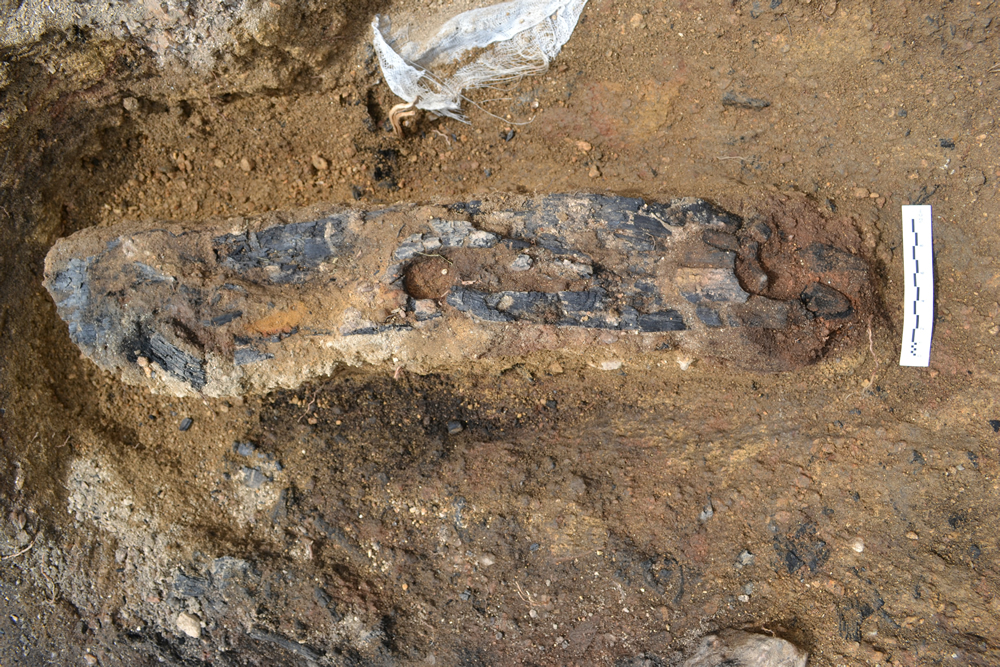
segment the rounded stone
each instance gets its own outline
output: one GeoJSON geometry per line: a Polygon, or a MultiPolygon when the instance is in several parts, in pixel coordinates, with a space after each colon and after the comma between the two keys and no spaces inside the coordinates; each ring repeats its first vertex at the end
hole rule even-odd
{"type": "Polygon", "coordinates": [[[176,622],[177,627],[181,632],[190,637],[196,639],[201,637],[201,623],[198,616],[185,612],[181,612],[178,616],[176,622]]]}

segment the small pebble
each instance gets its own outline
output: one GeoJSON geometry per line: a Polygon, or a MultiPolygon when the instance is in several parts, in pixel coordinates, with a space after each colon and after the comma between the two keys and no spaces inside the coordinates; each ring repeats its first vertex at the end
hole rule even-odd
{"type": "Polygon", "coordinates": [[[179,430],[183,432],[189,430],[193,423],[193,418],[184,418],[179,425],[179,430]]]}
{"type": "Polygon", "coordinates": [[[244,466],[240,469],[243,475],[243,484],[247,487],[253,489],[259,489],[265,482],[269,481],[266,475],[259,469],[244,466]]]}
{"type": "Polygon", "coordinates": [[[609,371],[621,369],[623,363],[619,360],[614,360],[612,361],[607,361],[601,362],[599,366],[601,370],[609,371]]]}
{"type": "Polygon", "coordinates": [[[176,624],[178,629],[186,635],[196,639],[200,637],[201,633],[201,628],[200,619],[196,616],[187,612],[181,612],[177,618],[176,624]]]}
{"type": "Polygon", "coordinates": [[[423,321],[440,315],[439,310],[434,300],[430,299],[419,299],[414,302],[413,311],[418,321],[423,321]]]}
{"type": "Polygon", "coordinates": [[[97,665],[98,661],[97,657],[88,653],[83,656],[85,664],[92,666],[97,665]]]}
{"type": "Polygon", "coordinates": [[[450,421],[447,423],[448,435],[455,435],[463,431],[464,429],[463,425],[458,421],[450,421]]]}
{"type": "Polygon", "coordinates": [[[529,255],[519,254],[509,266],[512,271],[524,271],[530,269],[532,265],[532,261],[529,255]]]}
{"type": "Polygon", "coordinates": [[[245,157],[241,159],[239,164],[241,171],[249,173],[254,167],[254,162],[245,157]]]}
{"type": "Polygon", "coordinates": [[[966,184],[972,187],[978,187],[984,185],[986,181],[986,178],[982,171],[976,170],[970,170],[964,178],[966,184]]]}
{"type": "Polygon", "coordinates": [[[856,187],[853,192],[854,197],[860,199],[868,198],[870,194],[867,188],[860,187],[856,187]]]}
{"type": "Polygon", "coordinates": [[[600,170],[595,164],[589,168],[588,176],[593,179],[599,178],[602,175],[600,170]]]}
{"type": "Polygon", "coordinates": [[[312,165],[319,171],[324,171],[328,169],[328,163],[325,159],[318,155],[313,155],[311,159],[312,165]]]}
{"type": "Polygon", "coordinates": [[[122,102],[125,110],[131,113],[137,111],[139,108],[139,101],[134,97],[125,97],[122,102]]]}
{"type": "Polygon", "coordinates": [[[862,553],[865,547],[864,542],[860,537],[854,539],[851,543],[851,547],[854,551],[858,553],[862,553]]]}
{"type": "Polygon", "coordinates": [[[241,456],[248,456],[252,454],[255,450],[255,445],[250,442],[238,442],[234,444],[234,449],[237,454],[241,456]]]}
{"type": "Polygon", "coordinates": [[[912,540],[918,540],[919,538],[918,534],[917,533],[912,531],[908,531],[905,535],[907,539],[912,540]]]}

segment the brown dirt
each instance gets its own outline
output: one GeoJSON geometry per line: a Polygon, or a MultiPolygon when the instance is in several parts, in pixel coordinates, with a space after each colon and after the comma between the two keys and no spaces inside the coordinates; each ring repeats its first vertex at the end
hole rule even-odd
{"type": "Polygon", "coordinates": [[[997,8],[996,2],[642,2],[594,0],[551,71],[482,106],[508,123],[471,108],[472,125],[421,117],[401,140],[386,131],[387,110],[394,104],[366,44],[370,13],[417,7],[404,0],[394,5],[345,3],[337,48],[282,69],[284,51],[237,53],[212,76],[159,68],[134,45],[57,35],[5,54],[4,105],[26,110],[0,131],[0,465],[1,663],[81,664],[89,653],[101,664],[298,664],[309,654],[331,664],[669,664],[701,634],[719,627],[760,628],[790,638],[811,652],[813,665],[1000,664],[1000,554],[994,517],[1000,511],[997,389],[998,267],[997,8]],[[331,202],[455,201],[491,192],[602,191],[662,200],[681,195],[707,198],[751,221],[781,215],[809,229],[796,242],[833,240],[868,257],[879,293],[867,296],[881,316],[831,347],[823,362],[790,374],[754,374],[697,360],[682,372],[671,349],[644,352],[660,373],[563,366],[542,354],[487,374],[474,367],[449,377],[356,372],[260,399],[222,401],[157,397],[119,383],[79,357],[41,284],[43,257],[55,239],[87,227],[137,219],[203,220],[331,202]],[[901,309],[900,204],[934,205],[938,316],[930,369],[897,367],[901,309]],[[200,640],[185,637],[175,623],[182,610],[206,621],[200,640]],[[254,68],[264,60],[280,74],[262,86],[254,68]]]}

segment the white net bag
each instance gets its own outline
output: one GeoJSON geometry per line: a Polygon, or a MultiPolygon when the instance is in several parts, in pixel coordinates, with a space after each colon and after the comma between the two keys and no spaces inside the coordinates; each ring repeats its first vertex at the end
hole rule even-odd
{"type": "Polygon", "coordinates": [[[386,82],[392,91],[410,108],[421,109],[467,122],[461,108],[464,91],[478,88],[493,87],[546,71],[551,61],[571,36],[587,0],[512,0],[463,12],[447,20],[433,33],[425,27],[410,25],[393,38],[388,17],[376,16],[372,24],[375,50],[386,82]],[[421,39],[421,33],[431,34],[429,38],[421,39]]]}

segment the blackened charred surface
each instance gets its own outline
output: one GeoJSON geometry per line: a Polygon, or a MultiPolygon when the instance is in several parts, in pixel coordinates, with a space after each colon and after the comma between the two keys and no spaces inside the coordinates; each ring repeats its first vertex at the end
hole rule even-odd
{"type": "Polygon", "coordinates": [[[751,296],[746,303],[733,307],[730,320],[730,326],[736,326],[779,331],[788,330],[792,326],[804,322],[801,303],[778,301],[756,296],[751,296]]]}
{"type": "Polygon", "coordinates": [[[817,537],[817,529],[815,524],[807,522],[800,525],[791,535],[775,535],[773,542],[774,548],[786,570],[790,574],[796,573],[803,567],[807,569],[809,574],[814,574],[830,558],[830,551],[825,541],[817,537]]]}
{"type": "Polygon", "coordinates": [[[115,327],[115,313],[105,304],[93,309],[90,268],[95,258],[74,258],[68,261],[65,269],[56,273],[50,283],[51,293],[61,317],[67,323],[71,340],[83,349],[94,348],[106,344],[109,334],[115,327]]]}
{"type": "Polygon", "coordinates": [[[175,577],[173,584],[174,591],[178,594],[187,597],[200,597],[204,596],[208,589],[209,583],[207,579],[195,576],[191,576],[187,575],[182,572],[178,572],[175,577]]]}
{"type": "Polygon", "coordinates": [[[512,317],[499,312],[488,304],[486,300],[487,294],[478,291],[460,288],[454,288],[447,294],[447,304],[461,311],[484,321],[495,322],[502,322],[513,321],[512,317]]]}
{"type": "Polygon", "coordinates": [[[722,328],[724,325],[719,314],[718,310],[710,306],[698,306],[696,309],[696,314],[700,321],[707,326],[713,328],[722,328]]]}
{"type": "Polygon", "coordinates": [[[741,249],[738,239],[733,234],[710,229],[708,229],[702,232],[702,240],[708,245],[720,250],[726,251],[737,252],[741,249]]]}
{"type": "Polygon", "coordinates": [[[331,259],[344,244],[344,229],[347,216],[333,216],[314,221],[272,226],[260,232],[247,232],[220,236],[213,239],[214,250],[217,260],[223,267],[244,279],[257,277],[257,282],[286,283],[301,283],[311,278],[320,264],[331,259]],[[266,279],[254,275],[253,270],[266,270],[266,279]]]}
{"type": "Polygon", "coordinates": [[[760,243],[768,241],[771,237],[773,233],[773,229],[769,225],[762,221],[756,221],[748,227],[748,233],[754,240],[760,243]]]}
{"type": "Polygon", "coordinates": [[[680,579],[680,564],[673,556],[657,555],[644,561],[640,565],[644,580],[660,594],[665,595],[668,589],[676,583],[674,579],[675,575],[680,579]]]}
{"type": "Polygon", "coordinates": [[[448,210],[473,216],[479,214],[482,210],[482,200],[471,200],[466,202],[458,202],[447,206],[448,210]]]}
{"type": "Polygon", "coordinates": [[[183,341],[189,345],[199,348],[204,348],[204,342],[201,335],[202,331],[176,317],[171,317],[165,320],[166,327],[165,329],[178,339],[183,341]]]}
{"type": "Polygon", "coordinates": [[[647,587],[651,589],[666,602],[672,605],[680,602],[684,595],[684,576],[682,564],[670,553],[645,553],[625,537],[613,535],[606,556],[608,560],[616,565],[615,578],[628,588],[647,587]]]}
{"type": "Polygon", "coordinates": [[[215,327],[222,326],[231,322],[243,316],[242,311],[236,310],[212,318],[205,324],[215,327]]]}
{"type": "Polygon", "coordinates": [[[535,240],[538,245],[557,255],[569,255],[573,252],[566,243],[566,241],[556,234],[550,233],[539,233],[535,240]]]}
{"type": "Polygon", "coordinates": [[[607,299],[607,294],[605,290],[600,288],[596,288],[588,290],[576,292],[560,292],[559,298],[563,306],[567,312],[582,313],[597,311],[602,310],[607,299]]]}
{"type": "Polygon", "coordinates": [[[671,205],[653,202],[648,202],[638,208],[636,218],[644,220],[643,224],[649,224],[644,221],[652,219],[663,225],[675,227],[683,227],[686,221],[681,217],[673,213],[671,205]]]}
{"type": "Polygon", "coordinates": [[[717,268],[732,269],[735,267],[736,253],[726,250],[720,250],[710,247],[698,247],[684,252],[683,261],[684,266],[694,268],[717,268]]]}
{"type": "MultiPolygon", "coordinates": [[[[561,291],[556,299],[551,292],[504,292],[500,294],[454,287],[448,297],[448,304],[483,321],[514,321],[654,332],[679,331],[688,328],[679,309],[670,307],[677,295],[661,294],[654,281],[639,282],[636,277],[655,274],[655,262],[664,251],[678,253],[677,249],[662,247],[661,240],[672,236],[671,227],[679,228],[690,222],[703,228],[700,244],[686,246],[677,260],[684,267],[734,270],[740,243],[734,233],[739,229],[740,220],[698,199],[674,200],[665,204],[611,195],[550,195],[523,203],[503,213],[520,221],[518,238],[500,240],[503,245],[529,240],[555,255],[591,263],[592,248],[571,240],[578,232],[595,233],[619,253],[629,253],[629,258],[604,257],[603,265],[592,274],[591,287],[577,291],[561,291]]],[[[708,279],[712,284],[702,289],[705,280],[696,277],[687,282],[698,289],[687,297],[699,301],[703,292],[717,299],[746,298],[733,276],[731,288],[720,297],[716,278],[708,279]]],[[[714,329],[727,325],[718,316],[705,324],[714,329]]],[[[758,290],[766,285],[767,278],[761,269],[762,278],[754,282],[758,290]]],[[[531,272],[537,260],[525,262],[522,271],[531,272]]],[[[431,296],[424,289],[414,298],[431,296]]],[[[738,326],[752,326],[751,322],[740,322],[738,326]]]]}
{"type": "Polygon", "coordinates": [[[235,349],[233,354],[234,362],[237,366],[243,366],[272,359],[274,355],[270,353],[262,352],[250,345],[245,347],[239,347],[235,349]]]}
{"type": "Polygon", "coordinates": [[[134,323],[131,334],[122,339],[121,354],[128,362],[135,364],[141,356],[150,363],[155,362],[165,371],[200,391],[207,383],[203,361],[178,348],[157,332],[150,330],[141,323],[134,323]]]}
{"type": "Polygon", "coordinates": [[[132,263],[130,268],[133,273],[136,284],[146,283],[167,283],[172,282],[172,278],[163,274],[154,268],[145,263],[136,261],[132,263]]]}
{"type": "Polygon", "coordinates": [[[447,303],[462,312],[488,322],[519,321],[530,323],[605,329],[638,330],[649,332],[681,331],[686,329],[682,314],[673,308],[650,313],[639,313],[628,305],[609,298],[607,292],[600,288],[581,291],[566,291],[554,293],[534,292],[513,292],[485,293],[463,288],[455,288],[448,294],[447,303]]]}
{"type": "Polygon", "coordinates": [[[546,324],[555,324],[560,322],[564,317],[563,309],[559,306],[557,295],[538,292],[503,292],[493,294],[486,298],[486,303],[496,310],[502,312],[522,321],[546,324]]]}
{"type": "Polygon", "coordinates": [[[753,110],[759,110],[769,107],[771,103],[767,99],[746,96],[738,94],[733,91],[727,91],[723,96],[720,103],[724,106],[753,110]]]}
{"type": "Polygon", "coordinates": [[[703,226],[722,230],[733,234],[743,225],[739,217],[718,208],[705,200],[692,198],[683,198],[671,202],[667,210],[671,213],[671,218],[677,220],[680,226],[689,222],[696,223],[703,226]]]}
{"type": "Polygon", "coordinates": [[[812,283],[801,293],[800,298],[808,310],[818,316],[833,319],[842,319],[850,317],[854,312],[849,298],[833,288],[819,283],[812,283]]]}
{"type": "MultiPolygon", "coordinates": [[[[604,225],[610,230],[630,234],[636,238],[663,237],[672,236],[669,227],[682,227],[686,222],[690,212],[685,206],[678,207],[652,202],[648,203],[642,199],[609,195],[585,194],[578,195],[554,194],[526,203],[522,210],[513,212],[514,216],[522,220],[528,235],[541,238],[544,233],[540,230],[545,227],[558,227],[566,218],[567,212],[577,210],[590,221],[604,225]]],[[[698,219],[707,221],[715,217],[715,209],[704,209],[698,219]]]]}
{"type": "Polygon", "coordinates": [[[884,601],[877,591],[873,590],[870,600],[858,598],[848,598],[839,603],[837,608],[838,622],[838,630],[842,638],[848,641],[857,642],[862,641],[862,625],[868,618],[881,611],[884,601]]]}
{"type": "Polygon", "coordinates": [[[682,331],[688,328],[685,324],[681,313],[673,309],[654,313],[643,314],[638,316],[638,326],[643,331],[654,332],[682,331]]]}
{"type": "Polygon", "coordinates": [[[321,659],[325,655],[322,651],[298,642],[292,640],[279,634],[256,627],[250,629],[247,634],[253,639],[259,642],[270,644],[278,647],[289,654],[310,661],[316,661],[321,659]]]}
{"type": "Polygon", "coordinates": [[[380,149],[375,152],[375,160],[372,173],[372,177],[375,182],[376,187],[390,190],[394,190],[398,189],[397,179],[398,153],[395,149],[380,149]]]}
{"type": "Polygon", "coordinates": [[[858,256],[846,251],[824,243],[813,243],[798,252],[804,265],[810,270],[816,273],[840,272],[864,274],[868,271],[867,264],[858,256]]]}
{"type": "Polygon", "coordinates": [[[669,237],[673,235],[667,226],[668,224],[656,218],[639,213],[634,216],[632,226],[644,233],[649,234],[655,237],[669,237]]]}
{"type": "Polygon", "coordinates": [[[295,430],[298,416],[309,415],[318,420],[311,430],[348,467],[366,458],[389,467],[411,464],[429,457],[433,462],[443,453],[440,449],[448,432],[447,422],[458,420],[465,427],[460,437],[486,437],[504,425],[501,420],[483,417],[481,412],[474,410],[444,377],[409,375],[406,383],[402,384],[390,378],[349,375],[312,388],[308,387],[296,392],[276,391],[261,413],[261,427],[278,435],[295,430]],[[377,425],[386,438],[376,450],[368,451],[367,435],[377,425]],[[304,399],[312,402],[301,408],[294,405],[304,399]],[[288,422],[287,415],[298,415],[288,422]]]}

